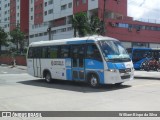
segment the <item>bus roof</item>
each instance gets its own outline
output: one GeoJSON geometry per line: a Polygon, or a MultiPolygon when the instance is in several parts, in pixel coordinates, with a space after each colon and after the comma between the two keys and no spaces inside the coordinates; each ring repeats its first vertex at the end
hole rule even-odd
{"type": "Polygon", "coordinates": [[[81,37],[72,38],[64,39],[52,40],[48,41],[44,41],[34,42],[29,45],[30,47],[39,46],[44,46],[55,45],[59,45],[74,44],[78,44],[89,43],[93,43],[100,40],[113,40],[117,41],[119,40],[110,37],[106,37],[100,36],[94,35],[96,36],[81,37]]]}

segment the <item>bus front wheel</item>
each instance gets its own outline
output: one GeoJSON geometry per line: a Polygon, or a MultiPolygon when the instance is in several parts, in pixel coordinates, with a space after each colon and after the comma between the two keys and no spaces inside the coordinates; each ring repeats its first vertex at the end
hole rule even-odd
{"type": "Polygon", "coordinates": [[[51,83],[52,80],[51,75],[49,72],[46,72],[45,76],[45,80],[47,83],[51,83]]]}
{"type": "Polygon", "coordinates": [[[88,82],[91,87],[95,88],[99,87],[99,80],[96,74],[90,74],[88,77],[88,82]]]}

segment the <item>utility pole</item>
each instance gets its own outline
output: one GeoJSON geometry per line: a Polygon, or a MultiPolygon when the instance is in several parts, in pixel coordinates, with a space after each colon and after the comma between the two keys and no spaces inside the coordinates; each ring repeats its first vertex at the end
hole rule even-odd
{"type": "Polygon", "coordinates": [[[47,31],[49,36],[49,40],[51,40],[51,27],[48,27],[47,31]]]}
{"type": "Polygon", "coordinates": [[[106,0],[104,0],[104,4],[103,17],[103,35],[105,35],[106,31],[105,27],[106,27],[105,23],[105,19],[106,7],[106,0]]]}

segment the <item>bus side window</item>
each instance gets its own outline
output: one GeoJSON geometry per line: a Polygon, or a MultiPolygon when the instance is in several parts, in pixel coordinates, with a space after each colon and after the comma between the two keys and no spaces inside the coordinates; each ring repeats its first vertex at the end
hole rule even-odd
{"type": "Polygon", "coordinates": [[[42,58],[48,58],[47,47],[43,47],[42,50],[42,58]]]}
{"type": "Polygon", "coordinates": [[[53,58],[57,58],[58,56],[58,46],[51,46],[50,49],[50,57],[53,58]]]}
{"type": "Polygon", "coordinates": [[[99,50],[96,45],[92,44],[88,45],[87,46],[87,56],[85,57],[98,60],[102,60],[101,57],[99,50]]]}
{"type": "Polygon", "coordinates": [[[70,46],[66,45],[67,46],[61,46],[61,50],[60,55],[61,58],[69,58],[70,56],[70,46]]]}
{"type": "Polygon", "coordinates": [[[28,54],[28,58],[33,58],[33,53],[34,55],[33,51],[34,53],[33,48],[29,48],[28,54]]]}
{"type": "Polygon", "coordinates": [[[36,58],[41,58],[41,48],[39,47],[34,50],[36,50],[35,55],[36,58]]]}

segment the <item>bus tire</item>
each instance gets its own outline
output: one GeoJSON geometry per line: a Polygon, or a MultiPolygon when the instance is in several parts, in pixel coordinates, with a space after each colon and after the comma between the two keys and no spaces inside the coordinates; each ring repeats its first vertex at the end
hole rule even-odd
{"type": "Polygon", "coordinates": [[[52,81],[51,75],[50,72],[46,72],[44,77],[46,82],[49,83],[53,82],[52,81]]]}
{"type": "Polygon", "coordinates": [[[88,79],[87,80],[90,86],[94,88],[98,88],[99,86],[99,79],[97,75],[93,73],[91,73],[88,75],[88,79]]]}
{"type": "Polygon", "coordinates": [[[123,82],[119,83],[115,83],[115,87],[116,85],[117,87],[122,85],[123,82]]]}

